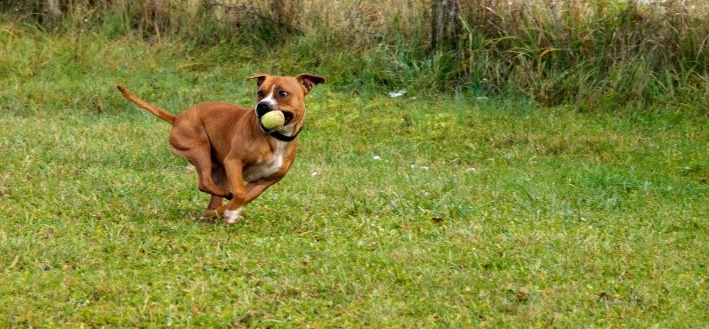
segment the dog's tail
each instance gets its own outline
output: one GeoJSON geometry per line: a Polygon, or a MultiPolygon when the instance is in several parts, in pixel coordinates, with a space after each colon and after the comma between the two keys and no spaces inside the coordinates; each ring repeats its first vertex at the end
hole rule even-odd
{"type": "Polygon", "coordinates": [[[176,116],[170,113],[163,109],[149,103],[135,96],[119,85],[115,86],[122,94],[126,99],[147,110],[160,118],[174,126],[174,123],[176,116]]]}

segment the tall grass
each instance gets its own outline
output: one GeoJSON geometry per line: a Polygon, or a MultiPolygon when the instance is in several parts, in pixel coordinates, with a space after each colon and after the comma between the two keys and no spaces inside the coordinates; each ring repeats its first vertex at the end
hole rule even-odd
{"type": "MultiPolygon", "coordinates": [[[[522,95],[548,105],[574,103],[593,108],[627,102],[642,104],[655,101],[676,102],[705,108],[709,97],[709,4],[701,0],[634,1],[602,0],[544,1],[509,1],[475,0],[460,2],[459,31],[456,45],[434,49],[430,47],[430,0],[354,0],[340,1],[318,0],[268,0],[246,1],[202,0],[181,1],[173,0],[129,1],[72,0],[63,2],[64,22],[54,33],[73,33],[90,31],[111,38],[127,35],[137,35],[150,42],[179,40],[187,45],[186,51],[220,53],[210,62],[216,65],[231,64],[234,58],[261,62],[265,69],[288,72],[314,68],[325,73],[341,88],[386,90],[408,88],[430,93],[466,91],[480,95],[522,95]]],[[[8,18],[41,23],[38,6],[11,0],[0,7],[8,18]]]]}

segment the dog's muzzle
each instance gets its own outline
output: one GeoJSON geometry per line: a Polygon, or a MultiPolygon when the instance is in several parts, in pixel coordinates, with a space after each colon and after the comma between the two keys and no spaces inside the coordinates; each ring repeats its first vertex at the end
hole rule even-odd
{"type": "MultiPolygon", "coordinates": [[[[260,119],[264,115],[269,112],[274,110],[270,103],[266,102],[261,102],[256,105],[256,111],[257,117],[260,119]]],[[[287,125],[293,120],[294,116],[294,114],[290,111],[282,111],[284,115],[284,124],[287,125]]]]}
{"type": "MultiPolygon", "coordinates": [[[[299,134],[302,130],[302,126],[300,129],[290,136],[283,135],[280,131],[271,131],[265,128],[260,122],[262,116],[269,112],[273,110],[270,104],[266,102],[261,102],[256,105],[256,113],[262,130],[270,135],[275,138],[281,141],[289,142],[295,139],[299,134]]],[[[287,125],[292,122],[295,116],[292,111],[282,111],[284,118],[284,125],[287,125]]]]}
{"type": "Polygon", "coordinates": [[[257,115],[259,118],[261,117],[268,112],[272,110],[273,110],[273,108],[269,102],[259,102],[256,107],[256,111],[257,115]]]}

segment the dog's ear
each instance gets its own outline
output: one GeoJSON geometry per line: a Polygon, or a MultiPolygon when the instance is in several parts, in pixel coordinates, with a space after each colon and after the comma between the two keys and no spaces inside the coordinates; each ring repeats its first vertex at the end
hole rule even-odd
{"type": "Polygon", "coordinates": [[[327,80],[323,77],[314,75],[306,74],[301,74],[296,77],[296,78],[305,88],[306,89],[306,93],[311,91],[314,86],[323,83],[327,80]]]}
{"type": "Polygon", "coordinates": [[[261,87],[260,86],[265,80],[268,75],[268,74],[261,73],[257,73],[248,77],[247,79],[258,79],[256,80],[257,84],[257,87],[261,87]]]}

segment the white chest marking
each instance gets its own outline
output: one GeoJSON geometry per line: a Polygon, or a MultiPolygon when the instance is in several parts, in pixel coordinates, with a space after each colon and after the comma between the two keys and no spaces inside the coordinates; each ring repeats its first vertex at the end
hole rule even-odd
{"type": "Polygon", "coordinates": [[[243,175],[244,182],[252,182],[262,178],[268,177],[279,171],[283,164],[283,158],[287,144],[287,143],[279,141],[276,150],[271,159],[263,160],[245,168],[243,175]]]}

